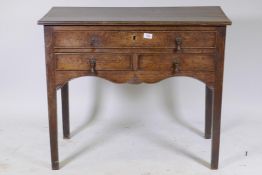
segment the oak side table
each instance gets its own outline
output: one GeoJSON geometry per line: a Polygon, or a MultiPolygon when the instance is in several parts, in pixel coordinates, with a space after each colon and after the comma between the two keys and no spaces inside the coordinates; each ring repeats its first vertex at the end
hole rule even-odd
{"type": "Polygon", "coordinates": [[[202,81],[206,86],[205,138],[208,139],[212,138],[211,169],[218,169],[219,152],[223,75],[224,53],[225,46],[226,26],[231,24],[231,22],[222,11],[220,7],[100,7],[96,8],[92,7],[53,7],[37,24],[44,25],[48,102],[51,153],[52,169],[59,169],[57,130],[57,106],[56,91],[61,88],[62,99],[63,134],[65,138],[70,139],[69,118],[68,82],[73,79],[84,76],[94,76],[103,78],[116,83],[155,83],[170,77],[181,76],[191,77],[202,81]]]}

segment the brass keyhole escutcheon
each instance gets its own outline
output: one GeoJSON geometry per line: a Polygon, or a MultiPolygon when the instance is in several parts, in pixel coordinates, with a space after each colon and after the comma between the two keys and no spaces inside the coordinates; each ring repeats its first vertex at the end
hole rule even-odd
{"type": "Polygon", "coordinates": [[[132,40],[136,41],[135,40],[137,39],[136,35],[133,35],[132,38],[132,40]]]}

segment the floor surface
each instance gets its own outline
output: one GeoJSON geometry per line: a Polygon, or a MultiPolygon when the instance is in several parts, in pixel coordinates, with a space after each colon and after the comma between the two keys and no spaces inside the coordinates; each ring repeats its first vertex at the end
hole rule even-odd
{"type": "Polygon", "coordinates": [[[191,175],[214,175],[218,174],[229,175],[257,175],[261,174],[262,149],[262,141],[261,137],[262,129],[262,122],[260,113],[246,109],[246,114],[230,113],[224,110],[223,114],[221,140],[220,165],[218,170],[209,170],[211,141],[203,138],[203,131],[204,123],[202,115],[196,114],[187,115],[187,113],[183,113],[179,116],[170,110],[165,112],[158,112],[156,108],[145,104],[139,107],[134,104],[133,106],[121,106],[121,110],[115,110],[115,112],[108,113],[106,107],[102,110],[97,109],[91,114],[87,116],[72,116],[71,121],[72,139],[63,141],[62,136],[61,121],[59,117],[59,132],[60,170],[56,171],[51,171],[50,162],[48,128],[46,116],[5,116],[0,118],[0,134],[1,138],[0,153],[0,175],[33,174],[41,175],[52,174],[76,174],[80,175],[84,174],[101,175],[160,175],[172,175],[176,174],[191,175]],[[134,109],[133,112],[124,113],[128,109],[124,109],[130,107],[134,109]],[[252,117],[245,115],[252,112],[252,117]]]}

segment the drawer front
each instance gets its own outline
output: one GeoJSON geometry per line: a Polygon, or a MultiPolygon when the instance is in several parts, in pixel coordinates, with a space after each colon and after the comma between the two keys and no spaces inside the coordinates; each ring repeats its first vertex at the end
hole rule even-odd
{"type": "Polygon", "coordinates": [[[216,31],[56,31],[54,35],[54,47],[59,48],[121,48],[130,47],[153,48],[175,48],[179,47],[184,48],[216,48],[216,31]]]}
{"type": "Polygon", "coordinates": [[[56,70],[99,70],[131,70],[132,68],[132,59],[131,55],[125,54],[56,54],[56,70]]]}
{"type": "Polygon", "coordinates": [[[181,71],[214,71],[215,69],[214,55],[189,54],[155,54],[151,55],[149,54],[147,55],[140,55],[139,57],[138,66],[139,70],[150,71],[170,71],[177,72],[177,73],[181,71]]]}

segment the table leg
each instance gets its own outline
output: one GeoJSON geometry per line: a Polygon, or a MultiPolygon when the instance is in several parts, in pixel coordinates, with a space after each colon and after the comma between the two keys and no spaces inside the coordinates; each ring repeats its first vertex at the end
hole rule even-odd
{"type": "Polygon", "coordinates": [[[57,107],[56,90],[56,86],[52,87],[51,82],[48,86],[48,103],[49,121],[49,127],[50,141],[51,155],[52,169],[55,170],[59,169],[59,165],[58,150],[58,145],[57,134],[58,136],[57,129],[57,107]]]}
{"type": "Polygon", "coordinates": [[[212,146],[211,165],[211,169],[218,169],[219,155],[220,137],[221,116],[221,112],[222,94],[222,83],[219,83],[219,85],[216,85],[214,89],[213,109],[213,113],[212,134],[212,146]]]}
{"type": "Polygon", "coordinates": [[[206,139],[210,139],[211,137],[211,132],[212,120],[212,116],[213,96],[212,90],[207,86],[206,87],[206,95],[205,112],[205,137],[206,139]]]}
{"type": "Polygon", "coordinates": [[[65,139],[69,139],[70,137],[70,129],[69,112],[69,95],[68,91],[69,91],[68,83],[66,83],[61,89],[62,106],[62,112],[63,128],[63,136],[65,139]]]}

